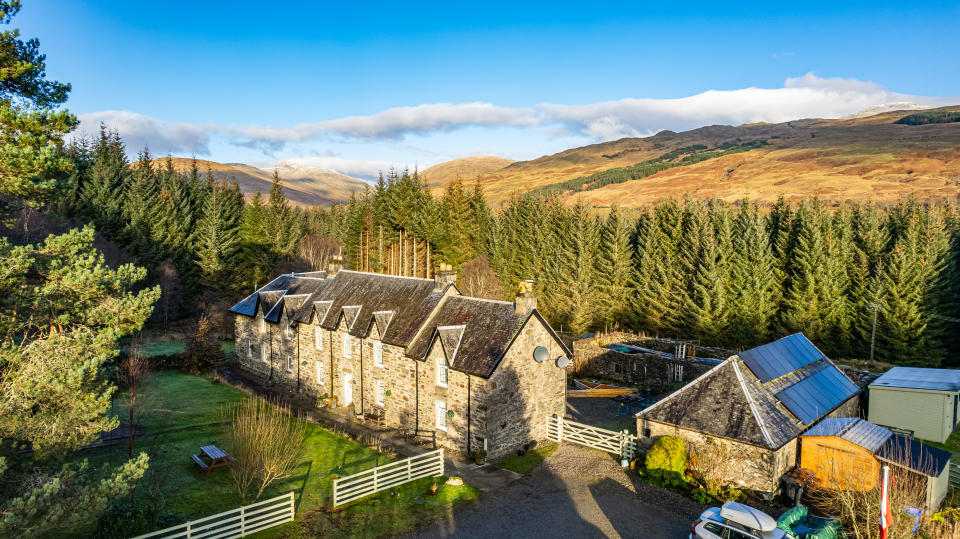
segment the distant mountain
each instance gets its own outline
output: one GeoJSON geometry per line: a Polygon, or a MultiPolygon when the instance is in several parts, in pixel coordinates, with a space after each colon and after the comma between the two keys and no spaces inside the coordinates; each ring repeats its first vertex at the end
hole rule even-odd
{"type": "MultiPolygon", "coordinates": [[[[282,162],[276,166],[286,197],[291,203],[303,206],[322,205],[346,201],[351,193],[365,189],[369,185],[362,180],[338,173],[334,171],[297,164],[282,162]]],[[[206,175],[208,168],[214,178],[229,181],[236,179],[241,190],[245,195],[251,196],[258,190],[265,195],[269,192],[272,183],[273,169],[262,169],[240,163],[221,163],[197,159],[197,166],[201,175],[206,175]]],[[[191,170],[192,158],[170,158],[175,169],[182,171],[191,170]]],[[[154,159],[159,166],[165,166],[167,158],[154,159]]]]}
{"type": "Polygon", "coordinates": [[[493,172],[514,163],[512,160],[495,156],[479,155],[456,159],[438,164],[425,169],[421,174],[429,187],[443,186],[459,178],[466,182],[472,182],[477,176],[493,172]]]}
{"type": "Polygon", "coordinates": [[[780,195],[792,201],[816,196],[831,203],[846,200],[890,201],[909,194],[924,200],[960,198],[960,123],[895,124],[906,115],[932,115],[960,110],[960,106],[920,111],[908,104],[906,110],[890,111],[870,116],[835,119],[806,119],[775,124],[759,123],[736,126],[708,126],[680,133],[665,130],[651,137],[624,139],[576,148],[528,161],[517,162],[479,177],[489,201],[499,203],[517,194],[532,191],[560,194],[569,204],[581,199],[591,206],[603,207],[615,204],[637,208],[665,198],[688,196],[736,201],[746,198],[760,202],[774,202],[780,195]]]}

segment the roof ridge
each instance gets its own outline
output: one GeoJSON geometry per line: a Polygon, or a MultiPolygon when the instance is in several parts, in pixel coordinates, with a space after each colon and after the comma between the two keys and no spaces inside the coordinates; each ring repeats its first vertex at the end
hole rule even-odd
{"type": "Polygon", "coordinates": [[[337,273],[349,273],[361,275],[368,275],[382,277],[386,277],[415,280],[427,282],[435,282],[435,279],[431,278],[427,278],[408,276],[387,274],[374,272],[367,272],[352,270],[341,270],[337,273]]]}
{"type": "Polygon", "coordinates": [[[509,305],[513,305],[513,302],[506,301],[502,300],[498,300],[462,295],[450,296],[454,297],[467,300],[473,300],[485,302],[495,303],[509,305]]]}
{"type": "Polygon", "coordinates": [[[760,416],[753,398],[740,371],[736,358],[732,362],[733,368],[739,381],[752,413],[760,428],[761,432],[769,447],[774,447],[773,440],[760,416]]]}

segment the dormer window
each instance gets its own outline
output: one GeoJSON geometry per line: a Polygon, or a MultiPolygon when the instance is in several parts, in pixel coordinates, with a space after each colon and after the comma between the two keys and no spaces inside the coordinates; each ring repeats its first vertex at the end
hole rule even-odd
{"type": "Polygon", "coordinates": [[[373,345],[374,359],[374,363],[376,367],[383,367],[383,349],[381,341],[374,341],[373,345]]]}
{"type": "Polygon", "coordinates": [[[347,359],[351,359],[352,355],[351,336],[345,333],[343,335],[343,357],[347,359]]]}
{"type": "Polygon", "coordinates": [[[446,388],[448,383],[448,373],[449,369],[444,358],[442,357],[437,357],[436,369],[437,385],[446,388]]]}
{"type": "Polygon", "coordinates": [[[292,337],[292,330],[290,326],[286,324],[284,331],[285,340],[289,341],[292,337]]]}
{"type": "Polygon", "coordinates": [[[260,322],[260,332],[265,334],[266,330],[266,323],[265,318],[261,317],[260,322]]]}

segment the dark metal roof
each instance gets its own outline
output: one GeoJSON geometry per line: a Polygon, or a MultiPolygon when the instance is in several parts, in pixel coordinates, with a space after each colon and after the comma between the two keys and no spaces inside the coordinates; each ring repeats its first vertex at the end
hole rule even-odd
{"type": "Polygon", "coordinates": [[[888,462],[905,467],[920,474],[933,477],[939,476],[950,462],[951,454],[947,451],[932,447],[913,439],[900,435],[892,435],[876,453],[877,457],[888,462]]]}
{"type": "Polygon", "coordinates": [[[778,392],[775,396],[804,424],[810,424],[852,396],[858,393],[858,389],[842,372],[835,368],[830,368],[821,370],[778,392]]]}
{"type": "Polygon", "coordinates": [[[803,367],[825,357],[803,334],[797,333],[743,352],[738,354],[743,361],[760,380],[765,383],[803,367]]]}
{"type": "Polygon", "coordinates": [[[894,367],[872,382],[870,386],[934,390],[955,392],[960,391],[960,370],[910,367],[894,367]]]}
{"type": "Polygon", "coordinates": [[[875,453],[894,434],[887,429],[859,418],[825,418],[808,430],[803,436],[836,436],[875,453]]]}

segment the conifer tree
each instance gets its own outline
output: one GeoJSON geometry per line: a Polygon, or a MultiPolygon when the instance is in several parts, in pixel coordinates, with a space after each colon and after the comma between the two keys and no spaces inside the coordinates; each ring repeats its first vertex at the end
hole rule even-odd
{"type": "Polygon", "coordinates": [[[122,203],[124,195],[124,186],[128,172],[124,143],[118,134],[109,132],[104,125],[101,125],[99,138],[94,145],[92,162],[83,185],[82,194],[86,214],[91,218],[100,232],[110,238],[117,237],[122,228],[122,203]]]}
{"type": "Polygon", "coordinates": [[[597,254],[599,227],[596,217],[592,215],[581,200],[573,210],[559,215],[554,226],[563,248],[559,252],[555,263],[550,265],[546,273],[548,285],[541,288],[545,311],[557,319],[562,320],[566,328],[577,335],[586,330],[595,322],[593,317],[597,307],[597,298],[595,261],[597,254]]]}
{"type": "Polygon", "coordinates": [[[782,275],[772,249],[764,218],[755,204],[745,200],[736,217],[733,228],[730,281],[732,288],[733,306],[728,338],[731,344],[744,348],[760,344],[768,339],[771,322],[777,311],[781,295],[782,275]]]}
{"type": "Polygon", "coordinates": [[[649,333],[677,335],[682,329],[682,299],[685,293],[685,285],[682,273],[680,248],[683,232],[683,212],[677,201],[667,201],[657,206],[649,217],[640,220],[637,233],[634,280],[637,292],[633,299],[633,309],[636,322],[640,329],[649,333]]]}
{"type": "Polygon", "coordinates": [[[712,204],[708,206],[688,201],[685,207],[683,253],[681,260],[684,270],[686,284],[682,297],[684,318],[683,323],[689,334],[708,342],[721,342],[731,314],[730,290],[731,286],[729,275],[730,270],[731,232],[728,212],[724,207],[712,204]]]}
{"type": "Polygon", "coordinates": [[[215,182],[203,205],[201,216],[197,224],[196,243],[195,250],[199,269],[208,286],[218,288],[226,284],[236,259],[236,253],[239,247],[239,224],[242,200],[239,200],[234,191],[224,184],[215,182]]]}
{"type": "Polygon", "coordinates": [[[628,220],[621,215],[621,210],[614,204],[604,222],[600,232],[596,269],[597,288],[599,312],[597,317],[606,327],[616,322],[626,322],[630,305],[630,297],[632,293],[632,264],[631,226],[628,220]]]}

